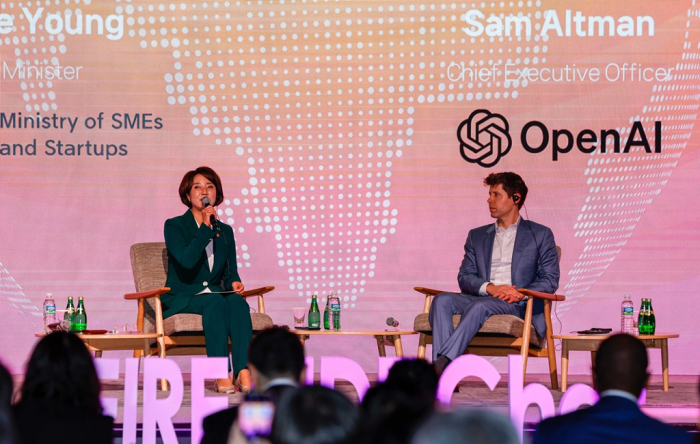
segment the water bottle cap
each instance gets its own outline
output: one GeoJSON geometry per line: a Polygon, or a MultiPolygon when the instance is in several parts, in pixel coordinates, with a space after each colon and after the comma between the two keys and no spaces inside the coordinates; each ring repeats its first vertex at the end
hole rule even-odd
{"type": "Polygon", "coordinates": [[[52,293],[47,293],[47,295],[46,293],[47,297],[51,297],[52,295],[52,293]]]}

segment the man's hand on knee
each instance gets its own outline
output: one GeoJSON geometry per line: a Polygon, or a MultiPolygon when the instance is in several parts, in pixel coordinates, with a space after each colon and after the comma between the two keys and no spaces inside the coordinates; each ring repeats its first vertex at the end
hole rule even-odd
{"type": "Polygon", "coordinates": [[[486,292],[492,296],[500,299],[505,301],[509,303],[519,302],[524,296],[516,290],[515,286],[489,284],[486,288],[486,292]]]}

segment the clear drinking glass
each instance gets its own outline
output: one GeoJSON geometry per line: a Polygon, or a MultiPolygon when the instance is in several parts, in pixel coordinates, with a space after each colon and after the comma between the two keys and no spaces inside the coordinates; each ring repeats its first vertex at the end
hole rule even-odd
{"type": "Polygon", "coordinates": [[[301,327],[306,327],[305,320],[307,309],[306,307],[295,307],[297,308],[293,308],[294,328],[301,327]]]}

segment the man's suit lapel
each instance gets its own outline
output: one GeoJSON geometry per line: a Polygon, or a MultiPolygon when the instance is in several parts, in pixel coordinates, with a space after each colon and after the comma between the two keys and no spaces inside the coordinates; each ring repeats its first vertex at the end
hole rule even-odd
{"type": "Polygon", "coordinates": [[[485,279],[490,282],[491,275],[490,277],[493,250],[496,231],[495,230],[495,225],[493,224],[487,228],[486,232],[486,236],[483,241],[482,250],[484,255],[485,261],[486,274],[485,279]]]}
{"type": "Polygon", "coordinates": [[[517,268],[521,257],[524,250],[529,241],[532,240],[532,235],[529,233],[530,227],[523,226],[529,221],[521,219],[517,229],[512,258],[511,267],[511,279],[512,285],[516,285],[517,268]]]}

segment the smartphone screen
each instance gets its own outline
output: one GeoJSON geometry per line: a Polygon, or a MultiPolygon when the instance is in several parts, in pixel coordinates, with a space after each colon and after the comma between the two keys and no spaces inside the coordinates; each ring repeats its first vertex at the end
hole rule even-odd
{"type": "Polygon", "coordinates": [[[250,439],[255,436],[261,436],[265,437],[270,435],[275,410],[273,402],[258,400],[256,401],[245,401],[239,406],[238,417],[238,425],[244,435],[250,439]]]}

